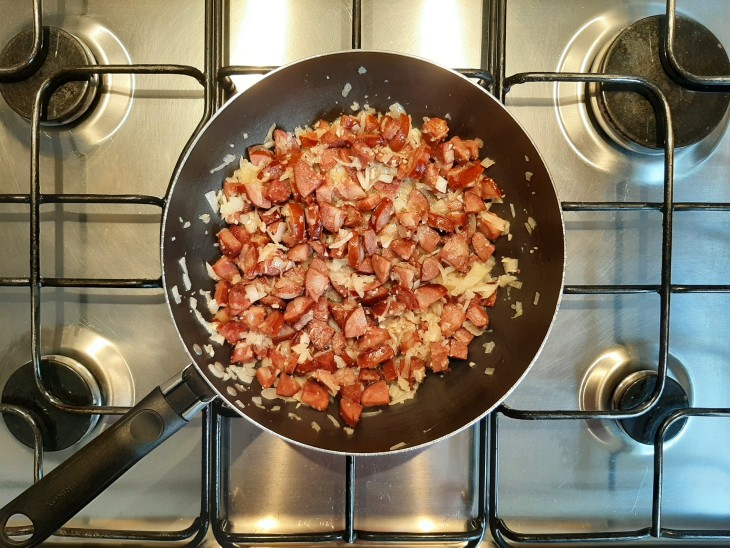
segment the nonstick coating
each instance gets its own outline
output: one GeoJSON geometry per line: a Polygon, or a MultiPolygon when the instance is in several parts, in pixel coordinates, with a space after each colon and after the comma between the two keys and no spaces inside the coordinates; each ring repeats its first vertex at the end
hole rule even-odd
{"type": "MultiPolygon", "coordinates": [[[[387,52],[349,51],[310,58],[279,69],[230,100],[209,123],[182,160],[175,175],[163,223],[162,252],[165,290],[178,333],[198,369],[232,409],[264,428],[288,440],[322,450],[354,454],[389,452],[395,445],[407,450],[440,439],[467,427],[498,405],[523,377],[538,354],[552,324],[561,295],[564,267],[564,229],[560,207],[546,167],[528,135],[495,98],[465,77],[421,59],[387,52]],[[234,382],[224,382],[211,372],[210,363],[229,364],[230,346],[213,345],[214,357],[194,349],[210,343],[207,332],[191,311],[190,298],[194,298],[203,317],[210,318],[199,290],[213,291],[214,285],[204,266],[218,259],[215,235],[225,224],[211,209],[203,194],[221,189],[223,179],[234,171],[239,157],[250,145],[261,143],[272,123],[286,130],[349,113],[354,100],[384,113],[396,101],[405,107],[417,127],[424,117],[448,117],[452,135],[484,140],[483,153],[497,162],[488,172],[505,192],[505,203],[494,205],[493,210],[512,223],[512,241],[503,236],[497,243],[497,255],[519,258],[521,289],[501,290],[497,305],[489,311],[492,331],[470,344],[469,359],[477,365],[454,361],[449,372],[441,376],[429,375],[412,400],[385,408],[377,415],[364,417],[351,436],[324,415],[305,406],[264,400],[263,409],[253,404],[252,397],[260,395],[257,382],[233,396],[227,390],[234,382]],[[179,260],[184,257],[192,289],[186,292],[184,276],[179,260]],[[228,154],[237,154],[236,162],[214,172],[228,154]],[[524,314],[513,320],[515,300],[522,303],[524,314]],[[495,340],[494,352],[485,355],[482,343],[495,340]],[[538,225],[531,235],[524,225],[530,216],[538,225]],[[173,286],[183,295],[180,304],[172,297],[173,286]],[[199,219],[202,214],[211,214],[209,225],[199,219]],[[517,218],[512,218],[509,203],[513,203],[517,218]],[[315,420],[321,429],[317,431],[310,425],[315,420]],[[492,375],[485,374],[485,368],[495,368],[492,375]],[[343,97],[347,83],[353,88],[343,97]],[[301,420],[288,417],[294,412],[301,420]],[[533,304],[539,292],[539,304],[533,304]]],[[[342,425],[336,403],[332,403],[328,412],[342,425]]]]}

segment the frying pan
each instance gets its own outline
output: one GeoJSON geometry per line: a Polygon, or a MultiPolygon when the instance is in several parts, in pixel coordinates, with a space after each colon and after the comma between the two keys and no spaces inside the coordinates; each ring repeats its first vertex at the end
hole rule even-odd
{"type": "MultiPolygon", "coordinates": [[[[335,453],[362,455],[408,450],[428,444],[466,428],[497,406],[525,375],[539,352],[553,322],[560,299],[564,272],[564,227],[559,203],[544,162],[526,133],[499,102],[479,86],[455,72],[414,57],[385,52],[349,51],[308,58],[274,71],[253,86],[231,99],[210,121],[188,148],[175,171],[162,222],[162,258],[164,287],[174,323],[193,363],[178,376],[155,390],[107,430],[0,511],[0,539],[9,546],[34,545],[47,538],[130,467],[185,424],[213,398],[220,398],[238,413],[263,428],[291,442],[335,453]],[[257,405],[252,398],[258,395],[255,381],[247,392],[233,387],[233,381],[224,381],[214,363],[229,364],[230,347],[213,345],[214,356],[201,349],[209,343],[209,334],[192,308],[207,316],[201,290],[213,289],[205,264],[216,261],[215,233],[224,226],[203,195],[219,189],[236,164],[216,171],[225,155],[262,141],[272,123],[287,130],[350,112],[351,103],[368,104],[383,113],[397,100],[419,125],[423,116],[448,118],[452,134],[485,141],[483,152],[497,163],[488,171],[505,193],[505,203],[494,205],[493,210],[512,223],[512,239],[501,238],[497,244],[499,256],[519,257],[521,289],[503,290],[489,317],[494,330],[471,343],[468,360],[477,364],[455,363],[444,377],[429,376],[413,399],[364,418],[350,436],[319,411],[274,400],[257,405]],[[4,532],[8,518],[15,514],[26,515],[34,524],[34,536],[19,543],[4,532]],[[482,343],[493,339],[497,343],[492,353],[485,355],[482,343]],[[524,313],[515,319],[516,300],[521,302],[524,313]],[[529,232],[524,225],[531,216],[537,227],[529,232]],[[211,216],[209,225],[199,219],[205,213],[211,216]],[[301,420],[294,420],[289,416],[294,410],[301,420]],[[495,368],[492,375],[485,374],[485,368],[495,368]]],[[[338,418],[334,402],[328,413],[338,418]]]]}

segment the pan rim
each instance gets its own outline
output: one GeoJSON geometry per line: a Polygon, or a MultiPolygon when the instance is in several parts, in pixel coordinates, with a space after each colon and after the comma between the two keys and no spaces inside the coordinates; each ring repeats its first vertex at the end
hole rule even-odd
{"type": "Polygon", "coordinates": [[[258,428],[288,443],[307,449],[340,456],[366,456],[395,455],[423,449],[431,445],[445,440],[471,427],[491,413],[508,398],[520,384],[532,368],[542,352],[554,326],[563,296],[567,259],[564,214],[550,171],[539,149],[530,135],[516,117],[489,91],[455,70],[419,56],[386,50],[372,49],[349,49],[313,55],[291,62],[267,73],[250,87],[240,91],[223,104],[197,132],[190,140],[178,160],[165,196],[165,205],[161,219],[160,242],[160,259],[162,267],[162,287],[165,294],[165,303],[179,340],[190,360],[190,365],[196,369],[215,395],[214,399],[230,404],[230,397],[217,388],[191,353],[179,327],[172,309],[165,270],[165,238],[170,208],[170,199],[174,193],[181,173],[194,149],[209,128],[227,109],[230,105],[254,86],[275,74],[296,65],[325,57],[359,54],[385,54],[419,61],[436,67],[462,79],[489,97],[492,102],[504,111],[511,120],[517,126],[532,146],[546,172],[556,200],[560,221],[560,236],[562,243],[562,264],[557,298],[551,318],[541,342],[527,367],[507,391],[490,407],[478,416],[459,427],[437,438],[415,445],[384,451],[341,451],[316,446],[290,438],[271,429],[250,417],[234,405],[226,405],[258,428]]]}

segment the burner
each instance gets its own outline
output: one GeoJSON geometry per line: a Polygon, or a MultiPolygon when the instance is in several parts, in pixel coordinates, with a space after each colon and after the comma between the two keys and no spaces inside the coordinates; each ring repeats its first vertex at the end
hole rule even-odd
{"type": "MultiPolygon", "coordinates": [[[[64,67],[77,66],[88,66],[96,63],[93,54],[78,38],[59,28],[53,27],[44,27],[44,49],[42,53],[43,63],[35,73],[20,81],[0,86],[0,92],[7,103],[14,111],[27,120],[31,119],[33,106],[37,92],[41,85],[51,74],[64,67]]],[[[58,87],[49,100],[46,116],[42,123],[46,125],[61,125],[75,121],[88,111],[96,98],[99,87],[98,77],[94,76],[87,81],[68,82],[58,87]]],[[[33,36],[32,30],[25,30],[14,36],[0,53],[0,65],[7,66],[21,61],[30,49],[33,36]]]]}
{"type": "MultiPolygon", "coordinates": [[[[651,398],[657,377],[656,371],[646,367],[658,350],[654,347],[627,347],[617,345],[606,349],[592,362],[581,383],[580,394],[580,409],[588,411],[633,410],[651,398]]],[[[676,357],[669,353],[667,366],[668,370],[665,387],[659,399],[651,409],[636,418],[620,420],[586,420],[588,430],[592,436],[609,447],[612,452],[626,451],[637,454],[653,455],[653,444],[656,433],[663,420],[676,410],[688,407],[692,399],[692,384],[688,371],[676,357]]],[[[665,445],[675,442],[687,421],[682,419],[673,423],[664,437],[665,445]]]]}
{"type": "MultiPolygon", "coordinates": [[[[664,389],[655,405],[647,412],[635,418],[620,420],[619,423],[623,429],[631,438],[645,445],[653,445],[658,430],[665,419],[674,412],[688,407],[688,397],[683,387],[671,377],[667,377],[664,389]]],[[[638,371],[625,378],[615,390],[613,404],[614,408],[624,411],[630,411],[650,400],[656,385],[657,375],[654,371],[638,371]]],[[[672,423],[664,435],[664,442],[668,441],[675,437],[683,428],[688,419],[684,418],[672,423]]]]}
{"type": "MultiPolygon", "coordinates": [[[[29,412],[37,422],[43,436],[43,446],[45,451],[56,451],[64,449],[76,443],[89,433],[97,423],[99,416],[65,412],[52,405],[39,391],[35,380],[32,363],[28,362],[11,375],[2,392],[2,403],[21,407],[29,412]]],[[[65,356],[48,355],[41,358],[41,370],[44,383],[48,391],[64,403],[78,406],[101,405],[102,398],[100,389],[93,376],[80,363],[65,356]]],[[[34,440],[31,429],[21,418],[9,414],[3,414],[6,425],[12,434],[26,446],[34,447],[34,440]]]]}
{"type": "MultiPolygon", "coordinates": [[[[674,82],[665,70],[660,53],[660,45],[664,36],[665,16],[654,16],[640,20],[623,30],[608,47],[604,56],[599,58],[598,72],[610,74],[625,74],[642,76],[659,87],[666,97],[671,108],[674,124],[676,148],[681,148],[697,143],[709,135],[722,122],[730,102],[730,95],[689,90],[674,82]]],[[[624,145],[636,144],[651,149],[658,149],[664,146],[657,135],[656,117],[650,101],[640,94],[632,91],[610,91],[607,87],[599,92],[596,98],[598,122],[615,140],[624,145]]],[[[730,62],[723,46],[707,28],[688,18],[676,17],[675,51],[680,64],[695,74],[710,76],[730,74],[730,62]]]]}

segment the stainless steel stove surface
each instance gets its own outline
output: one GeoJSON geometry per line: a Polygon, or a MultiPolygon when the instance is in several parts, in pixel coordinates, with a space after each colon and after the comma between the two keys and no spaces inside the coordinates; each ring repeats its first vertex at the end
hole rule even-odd
{"type": "MultiPolygon", "coordinates": [[[[644,18],[667,13],[664,2],[588,0],[435,1],[336,0],[44,1],[1,1],[0,60],[6,43],[33,25],[33,5],[42,5],[43,25],[60,28],[87,46],[91,64],[158,65],[152,73],[106,73],[83,89],[67,90],[85,110],[72,124],[40,127],[38,173],[41,202],[35,243],[33,225],[31,125],[4,98],[0,108],[0,390],[20,380],[17,371],[31,360],[34,330],[40,337],[40,353],[71,371],[69,357],[92,373],[107,413],[121,411],[189,363],[170,320],[160,285],[159,226],[164,195],[177,159],[200,122],[224,99],[222,74],[229,74],[240,91],[268,68],[318,53],[358,47],[414,53],[456,69],[482,69],[496,75],[494,89],[536,142],[548,166],[565,209],[567,248],[566,290],[553,332],[533,369],[503,407],[475,427],[422,450],[395,456],[343,458],[291,446],[215,406],[143,460],[70,522],[53,541],[74,545],[104,542],[114,545],[235,545],[364,541],[463,545],[560,544],[705,545],[730,541],[728,377],[730,317],[729,188],[725,175],[730,156],[725,107],[706,121],[706,138],[674,151],[673,208],[662,209],[667,193],[664,152],[632,143],[599,104],[601,91],[581,81],[556,83],[553,76],[514,77],[520,73],[595,73],[620,32],[644,18]],[[677,395],[641,417],[657,417],[652,426],[607,418],[614,400],[624,416],[652,394],[657,369],[665,392],[677,395]],[[659,452],[629,437],[628,431],[652,440],[659,423],[674,409],[680,415],[659,452]],[[35,296],[40,304],[37,331],[30,320],[35,296]],[[36,274],[30,267],[37,246],[40,268],[36,274]],[[38,273],[42,287],[32,295],[29,288],[38,273]]],[[[76,427],[83,440],[57,439],[60,451],[32,451],[11,433],[23,419],[0,421],[0,506],[34,482],[34,463],[46,473],[114,421],[114,414],[76,427]]],[[[730,6],[722,0],[700,2],[679,1],[676,15],[698,22],[716,37],[721,55],[730,41],[730,6]]],[[[703,91],[686,118],[708,113],[708,99],[725,97],[720,91],[703,91]]],[[[24,409],[2,400],[5,419],[24,409]]],[[[689,123],[677,118],[677,137],[689,123]]]]}

